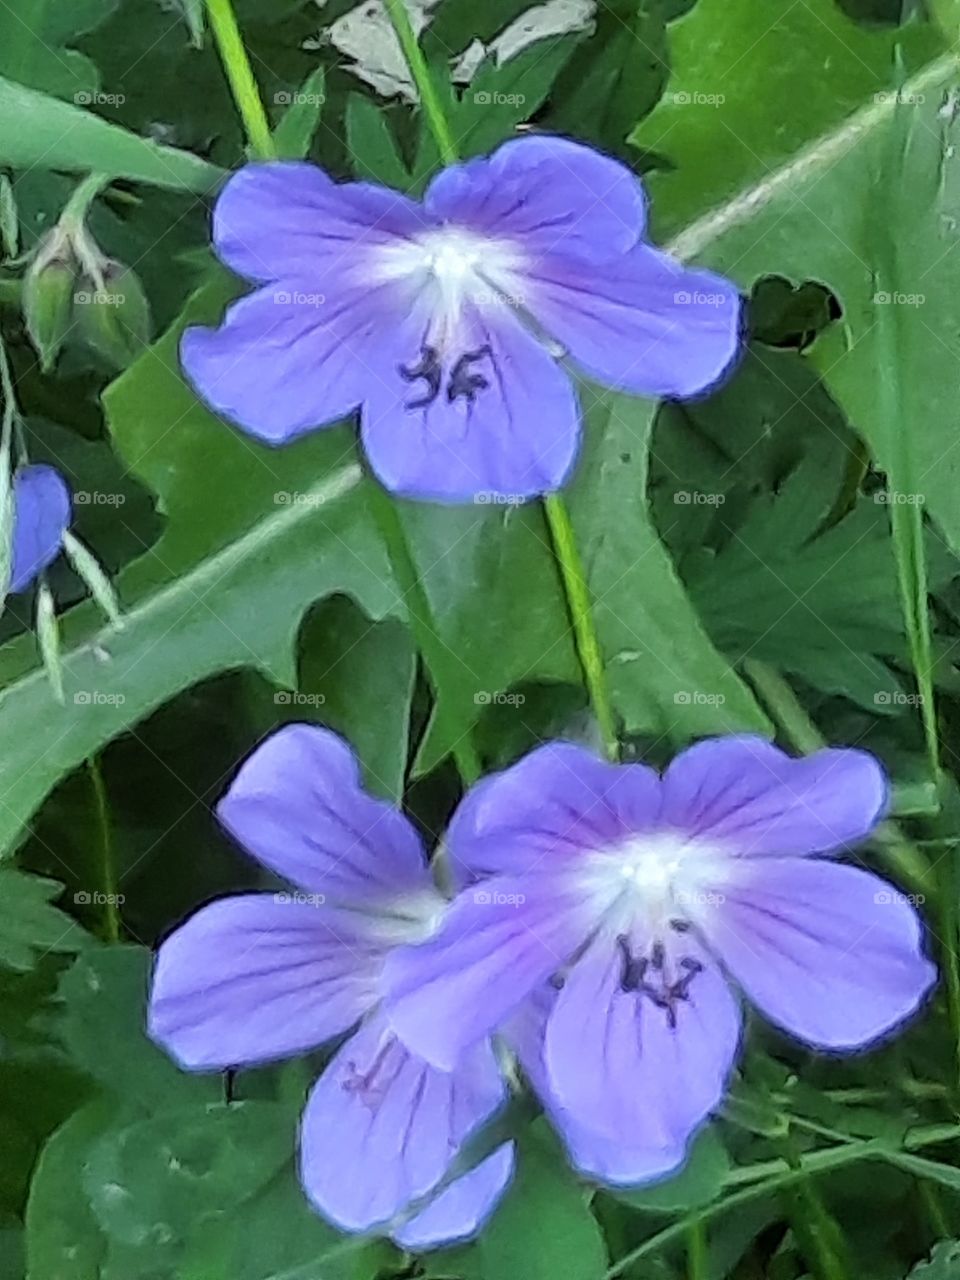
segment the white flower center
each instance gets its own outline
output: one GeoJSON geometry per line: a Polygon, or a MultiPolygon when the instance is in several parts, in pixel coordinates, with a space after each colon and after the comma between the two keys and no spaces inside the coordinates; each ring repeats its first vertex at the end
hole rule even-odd
{"type": "Polygon", "coordinates": [[[418,292],[426,292],[440,335],[455,331],[465,303],[470,301],[479,307],[522,306],[522,270],[524,258],[514,245],[504,240],[487,238],[460,227],[440,227],[405,241],[396,241],[377,248],[371,256],[370,280],[376,284],[408,282],[418,292]]]}
{"type": "Polygon", "coordinates": [[[654,934],[667,928],[672,920],[696,919],[701,910],[716,902],[725,879],[729,855],[721,848],[697,840],[677,831],[664,831],[630,837],[619,843],[588,855],[584,869],[585,887],[594,900],[614,910],[621,923],[641,922],[654,934]]]}

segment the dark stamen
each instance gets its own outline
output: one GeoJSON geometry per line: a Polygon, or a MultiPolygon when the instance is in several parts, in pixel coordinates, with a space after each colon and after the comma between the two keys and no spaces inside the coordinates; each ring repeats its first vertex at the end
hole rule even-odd
{"type": "Polygon", "coordinates": [[[461,396],[465,397],[470,404],[474,403],[477,393],[490,385],[485,375],[470,371],[470,365],[486,357],[492,357],[492,349],[485,343],[480,349],[462,354],[452,368],[447,387],[447,400],[452,403],[461,396]]]}
{"type": "Polygon", "coordinates": [[[405,403],[406,409],[416,409],[429,406],[435,401],[440,392],[443,375],[438,353],[435,347],[423,344],[420,363],[412,366],[398,365],[398,371],[405,381],[412,382],[422,379],[428,384],[425,394],[419,398],[405,403]]]}
{"type": "Polygon", "coordinates": [[[654,942],[649,957],[636,957],[632,954],[627,935],[619,935],[616,940],[621,956],[621,968],[620,987],[623,992],[645,996],[658,1009],[665,1011],[670,1029],[675,1029],[677,1022],[676,1005],[689,1000],[689,990],[694,979],[705,968],[698,959],[688,956],[679,957],[673,972],[682,971],[670,981],[666,971],[666,949],[661,941],[654,942]],[[648,980],[648,973],[655,975],[648,980]]]}

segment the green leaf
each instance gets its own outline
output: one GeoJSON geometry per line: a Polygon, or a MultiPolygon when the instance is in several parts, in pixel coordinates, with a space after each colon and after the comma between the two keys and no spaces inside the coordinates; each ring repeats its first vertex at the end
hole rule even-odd
{"type": "Polygon", "coordinates": [[[213,192],[225,176],[222,170],[192,154],[142,138],[81,108],[0,77],[0,117],[5,121],[0,140],[0,164],[17,169],[39,168],[72,172],[99,171],[111,178],[123,178],[181,191],[203,194],[213,192]]]}
{"type": "Polygon", "coordinates": [[[294,1146],[295,1117],[280,1103],[256,1101],[165,1109],[102,1134],[87,1153],[83,1169],[83,1182],[93,1213],[103,1232],[112,1239],[145,1252],[183,1242],[215,1221],[227,1217],[271,1180],[289,1158],[294,1146]]]}
{"type": "Polygon", "coordinates": [[[399,803],[402,799],[407,766],[411,707],[418,658],[408,629],[393,619],[375,625],[350,602],[339,597],[319,607],[301,634],[302,655],[299,668],[298,695],[276,694],[275,699],[286,698],[294,719],[303,720],[312,706],[318,719],[346,735],[364,763],[367,787],[399,803]]]}
{"type": "Polygon", "coordinates": [[[86,56],[71,47],[80,37],[104,21],[118,6],[120,0],[70,0],[69,4],[51,0],[9,0],[0,9],[0,76],[7,76],[22,84],[82,103],[91,101],[99,83],[96,67],[86,56]]]}
{"type": "Polygon", "coordinates": [[[960,209],[960,184],[949,161],[960,137],[960,126],[948,97],[959,67],[953,55],[936,62],[901,88],[899,105],[888,99],[871,103],[841,127],[817,140],[792,162],[691,227],[674,244],[681,256],[695,255],[746,284],[771,271],[796,281],[813,277],[829,285],[839,297],[844,319],[815,344],[811,355],[853,426],[866,437],[880,469],[899,474],[901,433],[910,438],[917,493],[898,493],[894,502],[919,504],[938,521],[954,551],[960,549],[960,505],[955,501],[960,474],[954,416],[960,384],[960,303],[945,261],[953,248],[960,209]],[[888,239],[895,252],[897,292],[888,295],[878,282],[878,252],[888,239]],[[890,364],[888,322],[877,324],[880,308],[896,309],[896,370],[890,364]],[[870,196],[879,181],[890,190],[881,210],[870,196]]]}
{"type": "Polygon", "coordinates": [[[190,1075],[180,1070],[166,1054],[148,1039],[144,1031],[148,977],[153,958],[147,949],[129,945],[87,950],[63,976],[58,990],[63,1003],[56,1030],[71,1060],[131,1108],[142,1107],[149,1110],[193,1100],[214,1102],[222,1095],[220,1077],[190,1075]]]}
{"type": "Polygon", "coordinates": [[[51,952],[70,953],[81,949],[89,940],[77,923],[68,915],[51,905],[52,900],[59,896],[63,887],[58,883],[11,868],[2,868],[0,872],[0,964],[22,971],[31,969],[36,961],[36,953],[42,956],[51,952]]]}
{"type": "Polygon", "coordinates": [[[392,188],[405,191],[411,187],[411,177],[400,155],[389,124],[386,112],[369,99],[357,93],[348,95],[345,118],[348,148],[358,177],[370,179],[392,188]]]}
{"type": "Polygon", "coordinates": [[[519,1145],[517,1169],[514,1180],[499,1208],[472,1247],[426,1258],[428,1277],[464,1276],[465,1280],[503,1280],[514,1275],[529,1280],[598,1280],[608,1267],[603,1235],[586,1202],[586,1194],[569,1168],[556,1140],[545,1127],[537,1126],[519,1145]]]}
{"type": "Polygon", "coordinates": [[[321,65],[308,76],[299,89],[292,93],[278,92],[274,94],[274,101],[286,107],[283,116],[273,132],[274,141],[278,156],[282,158],[302,159],[308,154],[314,134],[318,126],[325,101],[325,70],[321,65]]]}
{"type": "MultiPolygon", "coordinates": [[[[933,29],[917,25],[893,32],[860,27],[844,15],[834,0],[812,0],[780,6],[775,17],[752,0],[701,0],[670,28],[669,45],[672,74],[661,102],[630,136],[634,145],[662,154],[668,167],[648,178],[658,234],[671,234],[705,211],[763,178],[815,138],[835,127],[872,95],[891,87],[896,49],[908,69],[916,69],[942,49],[942,39],[933,29]]],[[[810,216],[807,225],[824,245],[834,240],[823,228],[837,229],[810,216]]]]}
{"type": "Polygon", "coordinates": [[[708,1127],[695,1140],[680,1171],[662,1181],[633,1190],[617,1189],[613,1192],[617,1199],[633,1207],[646,1210],[676,1213],[687,1212],[711,1203],[722,1193],[724,1181],[731,1168],[730,1158],[714,1127],[708,1127]]]}
{"type": "Polygon", "coordinates": [[[72,1115],[49,1139],[42,1151],[33,1176],[25,1215],[26,1231],[27,1280],[101,1280],[106,1245],[82,1188],[81,1173],[89,1147],[114,1121],[117,1111],[112,1100],[99,1100],[86,1105],[72,1115]]]}
{"type": "MultiPolygon", "coordinates": [[[[876,715],[903,711],[907,696],[887,660],[903,663],[908,655],[890,540],[888,508],[884,491],[860,500],[846,517],[825,531],[819,526],[831,503],[838,473],[831,475],[811,452],[775,493],[759,496],[716,557],[701,559],[700,571],[689,580],[689,590],[715,643],[735,661],[747,654],[797,676],[824,693],[845,695],[876,715]]],[[[945,556],[939,556],[940,578],[950,576],[954,570],[945,556]]]]}
{"type": "Polygon", "coordinates": [[[592,38],[582,43],[558,76],[550,99],[556,106],[550,117],[550,127],[609,149],[632,164],[636,155],[627,144],[627,136],[640,116],[653,106],[666,76],[666,31],[662,0],[607,0],[598,6],[592,38]]]}
{"type": "Polygon", "coordinates": [[[97,612],[84,606],[65,616],[62,662],[66,707],[58,708],[35,665],[29,637],[0,650],[0,712],[6,728],[0,771],[6,801],[0,812],[0,849],[13,847],[27,819],[61,777],[182,689],[222,670],[253,666],[282,688],[296,686],[296,635],[304,613],[313,602],[339,590],[354,597],[375,621],[400,607],[380,540],[368,516],[366,483],[356,462],[350,461],[351,437],[344,431],[328,430],[280,451],[260,446],[207,411],[179,375],[177,349],[183,326],[190,321],[214,320],[221,312],[225,286],[221,283],[200,292],[179,324],[143,356],[106,393],[105,402],[116,444],[130,465],[157,494],[168,523],[160,543],[123,573],[115,586],[125,608],[123,630],[97,630],[97,612]]]}
{"type": "Polygon", "coordinates": [[[655,404],[635,398],[605,393],[590,409],[586,426],[584,452],[570,492],[571,507],[595,605],[594,612],[606,660],[612,696],[629,732],[663,734],[681,742],[691,737],[747,729],[769,733],[769,724],[744,684],[713,647],[652,524],[646,500],[649,439],[655,404]]]}
{"type": "Polygon", "coordinates": [[[579,41],[579,36],[564,36],[537,42],[500,64],[491,58],[481,64],[454,110],[451,125],[461,156],[484,155],[510,135],[517,124],[529,119],[544,102],[554,81],[579,41]]]}

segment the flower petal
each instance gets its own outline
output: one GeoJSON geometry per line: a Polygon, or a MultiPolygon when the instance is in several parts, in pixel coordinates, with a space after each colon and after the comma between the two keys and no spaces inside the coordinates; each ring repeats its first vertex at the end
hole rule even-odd
{"type": "Polygon", "coordinates": [[[687,1147],[681,1143],[674,1147],[647,1146],[630,1147],[622,1134],[613,1139],[593,1131],[578,1122],[574,1115],[560,1104],[553,1092],[544,1060],[544,1042],[546,1026],[558,994],[556,989],[546,986],[536,993],[522,1006],[504,1028],[503,1038],[516,1055],[531,1086],[543,1105],[547,1115],[564,1142],[573,1165],[583,1174],[610,1185],[635,1185],[661,1177],[671,1172],[684,1162],[687,1147]]]}
{"type": "Polygon", "coordinates": [[[739,855],[817,853],[837,849],[865,838],[882,817],[888,801],[888,785],[881,766],[869,753],[852,749],[825,749],[797,760],[763,739],[752,735],[704,740],[677,756],[664,775],[664,824],[732,846],[739,855]]]}
{"type": "Polygon", "coordinates": [[[291,723],[270,736],[247,758],[217,808],[218,819],[249,853],[280,876],[313,893],[321,892],[332,905],[387,907],[406,896],[430,895],[434,892],[419,837],[405,815],[386,802],[375,798],[363,791],[357,758],[342,737],[318,726],[291,723]]]}
{"type": "Polygon", "coordinates": [[[515,1162],[515,1144],[508,1141],[465,1174],[452,1182],[423,1210],[398,1229],[392,1232],[392,1239],[405,1249],[418,1252],[466,1240],[479,1231],[492,1213],[513,1177],[515,1162]]]}
{"type": "Polygon", "coordinates": [[[563,138],[535,135],[506,142],[491,156],[447,168],[433,179],[424,197],[426,212],[440,219],[455,221],[492,236],[510,236],[534,253],[554,252],[588,262],[604,262],[633,248],[642,233],[645,219],[645,200],[639,179],[623,164],[587,146],[563,138]]]}
{"type": "Polygon", "coordinates": [[[452,868],[461,884],[476,876],[544,871],[578,858],[584,851],[607,847],[628,835],[655,828],[660,808],[660,781],[654,770],[641,765],[618,766],[598,759],[593,753],[572,743],[555,742],[536,749],[508,769],[483,779],[468,791],[451,820],[445,840],[452,868]]]}
{"type": "Polygon", "coordinates": [[[384,337],[378,352],[378,377],[369,378],[362,418],[362,437],[372,468],[387,490],[411,497],[446,502],[521,500],[560,488],[571,470],[579,444],[580,416],[575,390],[565,371],[523,327],[506,306],[495,302],[484,308],[467,304],[460,317],[456,343],[449,346],[436,386],[411,378],[410,370],[417,367],[429,342],[428,294],[384,337]],[[483,380],[479,391],[453,395],[459,366],[462,386],[467,378],[483,380]]]}
{"type": "Polygon", "coordinates": [[[602,271],[554,257],[544,259],[527,271],[525,306],[547,332],[564,345],[575,363],[602,385],[652,397],[690,397],[716,384],[730,366],[740,346],[740,298],[732,283],[709,272],[690,270],[650,246],[640,245],[602,271]]]}
{"type": "Polygon", "coordinates": [[[584,1137],[592,1133],[609,1143],[616,1141],[637,1161],[633,1170],[620,1166],[618,1180],[639,1181],[665,1172],[677,1163],[675,1156],[722,1099],[739,1044],[741,1021],[737,1003],[724,977],[689,933],[664,938],[666,971],[672,978],[683,974],[686,958],[702,966],[689,984],[687,997],[673,1004],[673,1018],[644,993],[622,989],[623,955],[608,933],[599,936],[568,974],[546,1026],[545,1059],[550,1090],[557,1105],[570,1115],[588,1159],[593,1153],[584,1137]]]}
{"type": "Polygon", "coordinates": [[[401,288],[396,284],[376,286],[364,282],[354,262],[345,270],[316,271],[316,281],[306,283],[300,278],[287,278],[260,289],[228,307],[220,328],[189,327],[181,339],[180,357],[185,374],[199,396],[221,415],[268,444],[282,444],[306,432],[335,423],[354,413],[378,375],[373,345],[403,314],[401,288]]]}
{"type": "Polygon", "coordinates": [[[350,1027],[377,999],[376,984],[383,952],[358,936],[348,915],[279,895],[257,894],[222,899],[202,908],[161,944],[156,961],[148,1012],[148,1033],[188,1070],[218,1070],[289,1057],[311,1050],[350,1027]]]}
{"type": "Polygon", "coordinates": [[[923,954],[921,921],[907,898],[878,877],[854,867],[821,860],[794,858],[739,860],[721,890],[723,902],[696,920],[700,931],[733,978],[767,1017],[800,1039],[818,1047],[837,1050],[862,1048],[888,1033],[914,1013],[936,979],[936,969],[923,954]]]}
{"type": "Polygon", "coordinates": [[[531,877],[495,877],[463,893],[452,903],[441,929],[421,945],[397,948],[389,955],[384,970],[385,1010],[390,1023],[409,1047],[442,1069],[451,1069],[467,1046],[489,1035],[535,988],[560,967],[588,934],[591,918],[582,889],[559,878],[531,877]]]}
{"type": "Polygon", "coordinates": [[[60,553],[64,534],[71,521],[71,501],[69,489],[61,474],[53,467],[45,464],[34,464],[19,468],[16,472],[13,485],[13,510],[12,555],[9,589],[12,594],[25,591],[37,577],[60,553]]]}
{"type": "Polygon", "coordinates": [[[407,1207],[429,1193],[442,1179],[466,1140],[502,1106],[506,1093],[490,1043],[479,1044],[462,1058],[455,1072],[440,1072],[408,1052],[378,1017],[365,1024],[336,1054],[311,1092],[302,1120],[300,1166],[303,1188],[320,1213],[344,1230],[364,1232],[390,1222],[407,1207]]]}
{"type": "Polygon", "coordinates": [[[368,247],[415,233],[426,225],[420,207],[408,197],[384,187],[361,183],[336,183],[320,168],[307,162],[283,161],[249,164],[234,174],[222,189],[214,210],[213,240],[219,258],[240,276],[263,282],[298,277],[307,290],[312,277],[354,257],[359,246],[368,247]]]}

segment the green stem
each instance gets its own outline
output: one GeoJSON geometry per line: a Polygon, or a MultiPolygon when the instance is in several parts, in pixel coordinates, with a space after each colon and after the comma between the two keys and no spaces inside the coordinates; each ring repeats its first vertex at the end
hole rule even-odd
{"type": "MultiPolygon", "coordinates": [[[[599,1280],[614,1280],[642,1259],[653,1255],[683,1239],[695,1223],[705,1224],[731,1211],[802,1181],[812,1174],[820,1174],[866,1159],[883,1159],[887,1150],[882,1140],[873,1139],[815,1152],[801,1157],[798,1168],[791,1168],[782,1161],[775,1160],[734,1170],[725,1181],[727,1186],[750,1183],[728,1196],[683,1217],[649,1238],[617,1261],[599,1280]]],[[[907,1134],[903,1145],[911,1150],[960,1138],[960,1125],[936,1125],[907,1134]]]]}
{"type": "Polygon", "coordinates": [[[110,819],[109,804],[102,772],[96,757],[91,757],[85,762],[93,790],[100,843],[100,881],[104,898],[104,914],[102,928],[104,941],[113,944],[119,942],[121,935],[121,925],[118,901],[118,885],[113,850],[112,831],[110,819]]]}
{"type": "Polygon", "coordinates": [[[544,496],[543,505],[563,583],[578,653],[589,695],[599,726],[607,756],[612,760],[618,759],[619,748],[616,722],[608,691],[602,654],[593,620],[591,600],[585,572],[567,507],[559,493],[544,496]]]}
{"type": "MultiPolygon", "coordinates": [[[[382,538],[396,579],[402,593],[415,640],[422,654],[429,678],[435,682],[444,659],[440,651],[443,643],[436,633],[429,602],[410,549],[396,505],[387,493],[378,486],[373,486],[371,500],[382,538]]],[[[481,776],[482,765],[469,737],[463,736],[454,744],[452,751],[463,782],[469,786],[481,776]]],[[[439,692],[434,682],[434,695],[439,692]]]]}
{"type": "Polygon", "coordinates": [[[709,1273],[709,1252],[706,1228],[704,1223],[697,1221],[690,1226],[687,1237],[687,1260],[688,1280],[707,1280],[709,1273]]]}
{"type": "Polygon", "coordinates": [[[784,1157],[788,1166],[798,1174],[797,1185],[783,1189],[783,1198],[787,1205],[794,1232],[809,1263],[823,1280],[849,1280],[843,1256],[843,1237],[839,1227],[827,1208],[810,1174],[803,1168],[801,1156],[792,1133],[788,1130],[783,1140],[784,1157]]]}
{"type": "MultiPolygon", "coordinates": [[[[375,511],[391,564],[407,606],[411,627],[436,693],[437,675],[442,658],[439,640],[428,600],[408,545],[404,528],[394,505],[383,491],[373,486],[375,511]]],[[[253,151],[261,159],[270,159],[276,154],[268,121],[242,40],[230,0],[206,0],[212,27],[233,95],[253,151]]],[[[463,737],[452,750],[464,783],[471,784],[482,772],[479,759],[470,741],[463,737]]],[[[407,18],[410,39],[417,44],[407,18]]],[[[434,108],[439,112],[439,104],[434,93],[434,108]]],[[[420,62],[426,71],[421,53],[420,62]]]]}
{"type": "Polygon", "coordinates": [[[405,0],[384,0],[386,11],[395,31],[419,94],[420,102],[438,146],[442,162],[445,166],[455,164],[459,159],[457,147],[447,120],[428,65],[418,41],[411,22],[405,0]]]}
{"type": "Polygon", "coordinates": [[[206,0],[211,26],[221,57],[234,100],[252,149],[258,158],[265,160],[276,158],[276,152],[269,123],[241,36],[231,0],[206,0]]]}
{"type": "MultiPolygon", "coordinates": [[[[606,754],[615,761],[618,757],[619,747],[616,722],[607,686],[604,664],[592,613],[592,605],[582,559],[577,548],[573,527],[565,501],[558,492],[543,497],[543,506],[561,576],[577,650],[590,700],[600,728],[606,754]]],[[[444,165],[457,164],[460,156],[429,67],[418,42],[404,0],[384,0],[385,6],[418,91],[420,102],[444,165]]]]}

